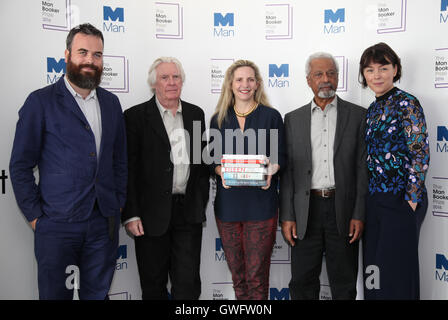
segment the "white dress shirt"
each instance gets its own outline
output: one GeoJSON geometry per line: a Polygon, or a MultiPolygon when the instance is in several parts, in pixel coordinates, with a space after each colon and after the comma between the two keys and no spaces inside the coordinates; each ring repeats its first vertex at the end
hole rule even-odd
{"type": "Polygon", "coordinates": [[[185,132],[183,124],[182,110],[182,106],[180,101],[175,115],[169,110],[162,106],[156,96],[156,104],[160,112],[171,146],[171,152],[170,156],[173,164],[173,183],[172,194],[185,194],[189,175],[190,160],[189,159],[187,148],[185,132]]]}
{"type": "Polygon", "coordinates": [[[311,138],[312,160],[312,172],[311,189],[326,189],[335,187],[333,155],[334,153],[334,142],[336,129],[337,111],[337,96],[322,110],[313,100],[311,104],[311,138]]]}

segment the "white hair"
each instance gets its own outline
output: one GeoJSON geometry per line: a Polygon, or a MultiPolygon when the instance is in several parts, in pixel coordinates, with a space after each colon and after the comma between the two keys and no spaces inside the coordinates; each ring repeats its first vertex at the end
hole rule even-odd
{"type": "Polygon", "coordinates": [[[185,81],[185,73],[182,66],[181,62],[177,59],[173,57],[158,57],[152,64],[149,70],[148,75],[148,83],[154,94],[155,92],[153,87],[155,84],[157,79],[157,75],[156,68],[162,63],[174,63],[180,73],[182,82],[183,84],[185,81]]]}
{"type": "Polygon", "coordinates": [[[308,57],[307,61],[306,59],[305,70],[306,76],[309,76],[311,69],[311,62],[316,59],[324,58],[332,60],[337,72],[339,73],[339,66],[337,61],[334,57],[334,56],[328,53],[324,52],[316,52],[308,57]]]}

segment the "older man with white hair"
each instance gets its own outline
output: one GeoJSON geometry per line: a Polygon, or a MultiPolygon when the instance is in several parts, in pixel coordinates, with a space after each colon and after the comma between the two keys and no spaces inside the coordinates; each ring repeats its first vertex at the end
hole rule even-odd
{"type": "Polygon", "coordinates": [[[127,230],[134,236],[137,260],[143,299],[159,300],[168,298],[167,283],[169,275],[171,286],[171,299],[197,300],[201,294],[200,267],[200,257],[202,237],[202,224],[205,220],[205,211],[209,194],[209,172],[201,157],[196,154],[206,147],[206,142],[201,140],[205,129],[204,113],[201,108],[180,99],[185,76],[181,63],[177,59],[170,57],[163,57],[155,60],[150,68],[148,81],[154,95],[150,100],[126,110],[125,117],[128,146],[128,166],[129,170],[128,199],[122,218],[127,230]]]}
{"type": "Polygon", "coordinates": [[[306,63],[306,74],[307,82],[314,94],[313,100],[306,105],[285,115],[285,125],[288,159],[286,168],[281,176],[280,201],[280,219],[284,237],[291,246],[291,270],[292,276],[289,286],[292,299],[319,299],[320,285],[319,277],[324,253],[330,286],[333,299],[355,299],[358,264],[358,241],[362,235],[367,187],[366,149],[364,139],[366,109],[345,101],[336,95],[338,83],[338,65],[333,56],[327,53],[315,53],[309,57],[306,63]]]}

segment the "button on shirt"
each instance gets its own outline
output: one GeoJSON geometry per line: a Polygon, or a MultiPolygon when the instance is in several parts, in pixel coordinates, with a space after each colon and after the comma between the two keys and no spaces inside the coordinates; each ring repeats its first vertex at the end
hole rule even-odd
{"type": "Polygon", "coordinates": [[[322,189],[333,188],[335,187],[333,158],[334,150],[334,142],[336,129],[337,111],[337,97],[336,97],[327,105],[323,111],[313,100],[311,104],[311,136],[312,158],[312,172],[311,189],[322,189]]]}
{"type": "Polygon", "coordinates": [[[97,161],[99,161],[99,154],[100,150],[102,129],[101,122],[101,112],[99,102],[97,98],[96,91],[95,89],[91,91],[89,95],[84,99],[73,88],[64,76],[64,81],[66,86],[69,91],[73,96],[84,115],[90,127],[85,127],[90,130],[91,129],[94,135],[95,140],[96,148],[97,161]]]}
{"type": "Polygon", "coordinates": [[[190,163],[188,154],[184,126],[183,127],[182,107],[180,101],[175,115],[169,110],[162,106],[156,96],[156,103],[161,115],[171,146],[171,152],[170,156],[173,164],[173,185],[172,194],[185,194],[190,171],[190,163]]]}

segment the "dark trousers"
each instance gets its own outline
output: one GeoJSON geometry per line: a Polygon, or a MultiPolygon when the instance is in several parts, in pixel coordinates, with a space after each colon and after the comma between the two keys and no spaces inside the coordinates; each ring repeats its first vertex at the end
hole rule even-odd
{"type": "Polygon", "coordinates": [[[369,270],[365,274],[365,282],[364,295],[366,300],[378,299],[382,300],[397,299],[414,300],[419,299],[420,294],[419,287],[419,266],[418,251],[419,231],[427,210],[427,195],[414,212],[405,199],[403,194],[395,195],[391,193],[377,193],[367,197],[366,224],[363,241],[364,271],[369,270]],[[378,278],[373,272],[379,272],[378,278]],[[375,269],[369,268],[374,265],[375,269]]]}
{"type": "Polygon", "coordinates": [[[102,300],[107,299],[116,265],[118,242],[118,233],[119,219],[117,215],[114,228],[112,240],[109,233],[109,220],[101,215],[97,208],[93,212],[88,220],[81,222],[57,222],[45,216],[40,217],[36,225],[35,236],[35,251],[38,267],[39,299],[62,300],[68,300],[73,299],[74,293],[73,289],[75,281],[75,276],[79,275],[79,286],[78,295],[81,300],[102,300]]]}
{"type": "Polygon", "coordinates": [[[358,267],[358,242],[350,244],[348,235],[340,235],[337,229],[335,213],[334,198],[323,198],[313,195],[310,198],[309,216],[306,233],[303,240],[296,240],[296,244],[291,250],[291,269],[292,277],[289,285],[291,298],[295,300],[319,300],[320,284],[319,278],[321,271],[323,254],[325,254],[328,277],[333,299],[355,299],[358,267]]]}
{"type": "Polygon", "coordinates": [[[269,289],[269,274],[271,257],[276,235],[278,214],[276,214],[273,218],[261,221],[223,222],[216,218],[218,230],[221,238],[224,251],[228,266],[231,272],[235,295],[238,300],[267,300],[269,289]]]}
{"type": "Polygon", "coordinates": [[[165,300],[169,298],[167,288],[168,276],[170,277],[171,287],[171,299],[176,300],[197,300],[201,292],[200,267],[200,261],[202,238],[202,223],[192,224],[187,222],[184,216],[189,213],[184,211],[184,203],[182,197],[177,197],[173,199],[170,225],[166,233],[160,236],[151,236],[145,235],[135,238],[135,248],[143,300],[165,300]]]}

